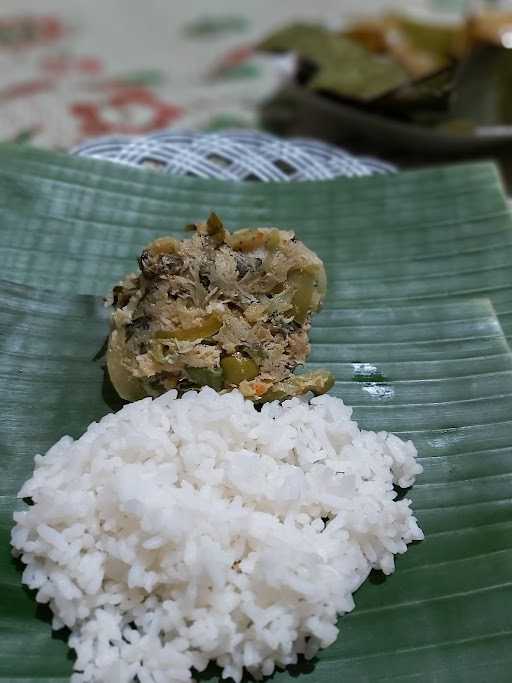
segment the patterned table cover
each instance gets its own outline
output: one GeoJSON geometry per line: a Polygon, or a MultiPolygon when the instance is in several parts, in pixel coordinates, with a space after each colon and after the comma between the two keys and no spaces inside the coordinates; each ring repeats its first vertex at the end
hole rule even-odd
{"type": "MultiPolygon", "coordinates": [[[[214,130],[225,127],[254,127],[257,121],[257,106],[291,70],[290,58],[276,59],[255,54],[252,45],[268,31],[295,18],[320,21],[339,27],[345,19],[360,15],[362,7],[360,0],[278,0],[257,0],[242,3],[237,0],[190,0],[186,3],[168,0],[0,0],[0,140],[28,141],[49,147],[67,149],[85,138],[108,134],[144,134],[157,129],[169,128],[214,130]]],[[[464,3],[459,0],[410,1],[397,4],[423,11],[434,8],[460,8],[464,3]]],[[[380,0],[365,0],[364,12],[379,11],[391,3],[380,0]]]]}

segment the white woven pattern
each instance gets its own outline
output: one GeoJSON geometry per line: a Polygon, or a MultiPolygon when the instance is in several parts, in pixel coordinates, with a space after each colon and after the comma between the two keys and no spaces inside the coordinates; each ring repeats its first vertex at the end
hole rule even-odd
{"type": "Polygon", "coordinates": [[[323,180],[339,176],[355,177],[396,171],[392,165],[372,158],[356,157],[342,149],[313,140],[296,138],[287,140],[268,134],[250,131],[224,131],[220,133],[174,132],[160,132],[145,136],[134,137],[122,136],[97,138],[72,149],[73,154],[100,158],[133,166],[157,165],[168,174],[232,180],[288,181],[323,180]]]}

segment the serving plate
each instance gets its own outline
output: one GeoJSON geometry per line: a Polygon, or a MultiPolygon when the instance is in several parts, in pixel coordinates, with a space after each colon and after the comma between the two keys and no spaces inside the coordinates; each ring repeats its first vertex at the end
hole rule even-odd
{"type": "MultiPolygon", "coordinates": [[[[0,394],[2,398],[2,476],[0,480],[0,681],[63,683],[71,674],[72,660],[63,633],[51,634],[47,613],[21,585],[19,567],[10,556],[8,542],[16,491],[32,470],[32,457],[67,432],[77,437],[89,422],[116,408],[103,377],[101,349],[107,330],[107,314],[101,298],[122,274],[135,268],[136,254],[146,242],[162,234],[182,235],[184,224],[204,218],[213,208],[230,227],[272,224],[292,229],[324,259],[330,280],[326,307],[314,320],[310,366],[331,367],[337,377],[334,393],[355,407],[356,418],[368,429],[388,429],[415,440],[425,471],[409,494],[427,538],[399,558],[393,576],[372,575],[356,595],[356,610],[341,619],[339,640],[315,659],[274,675],[273,681],[300,676],[309,683],[365,681],[508,681],[511,664],[512,550],[509,537],[512,526],[512,357],[507,339],[512,333],[512,223],[494,165],[472,164],[364,178],[284,184],[236,183],[159,175],[100,161],[7,145],[0,148],[0,251],[4,266],[0,296],[0,394]]],[[[218,671],[211,666],[198,679],[217,681],[218,671]]]]}
{"type": "MultiPolygon", "coordinates": [[[[511,176],[509,159],[512,148],[512,125],[493,125],[481,126],[471,133],[449,133],[412,123],[398,120],[345,103],[333,100],[292,83],[283,88],[264,103],[261,114],[264,127],[277,134],[289,136],[309,136],[347,147],[359,153],[365,152],[379,155],[403,166],[470,159],[477,157],[499,160],[509,182],[511,176]]],[[[478,99],[478,94],[473,94],[474,98],[478,99]]]]}

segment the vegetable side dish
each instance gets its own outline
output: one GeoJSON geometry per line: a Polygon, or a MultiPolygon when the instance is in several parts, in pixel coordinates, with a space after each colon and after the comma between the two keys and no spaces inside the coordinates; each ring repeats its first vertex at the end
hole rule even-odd
{"type": "Polygon", "coordinates": [[[257,402],[281,399],[306,393],[322,394],[329,390],[334,381],[332,374],[323,370],[295,376],[293,371],[306,360],[310,350],[308,335],[312,313],[318,311],[326,290],[326,276],[322,261],[290,232],[272,228],[243,229],[230,234],[216,215],[212,213],[206,223],[189,226],[195,233],[190,239],[182,240],[166,237],[155,240],[144,249],[139,259],[140,272],[126,277],[113,291],[112,327],[107,355],[107,366],[111,380],[120,396],[128,400],[136,400],[146,395],[157,396],[170,389],[186,390],[207,385],[219,391],[238,388],[245,397],[257,402]]]}

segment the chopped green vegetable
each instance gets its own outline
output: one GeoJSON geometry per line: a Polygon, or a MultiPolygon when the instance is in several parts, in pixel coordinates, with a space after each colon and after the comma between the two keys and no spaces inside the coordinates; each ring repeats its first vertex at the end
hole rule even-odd
{"type": "Polygon", "coordinates": [[[315,274],[304,270],[295,270],[288,274],[288,282],[294,286],[295,290],[292,300],[294,315],[294,320],[300,324],[304,323],[313,307],[312,305],[316,281],[315,274]]]}
{"type": "Polygon", "coordinates": [[[199,387],[204,386],[208,386],[218,391],[219,391],[223,388],[224,380],[223,368],[205,368],[187,367],[186,371],[193,384],[199,387]]]}
{"type": "Polygon", "coordinates": [[[233,386],[237,386],[244,380],[249,381],[255,378],[258,374],[258,367],[252,359],[245,357],[240,353],[229,356],[227,356],[221,360],[221,365],[224,372],[224,383],[226,387],[233,386]]]}
{"type": "Polygon", "coordinates": [[[190,327],[177,328],[173,330],[162,330],[155,333],[155,338],[161,340],[170,339],[174,339],[178,341],[193,341],[213,336],[219,331],[222,325],[222,319],[215,312],[204,318],[202,322],[194,326],[190,327]]]}

